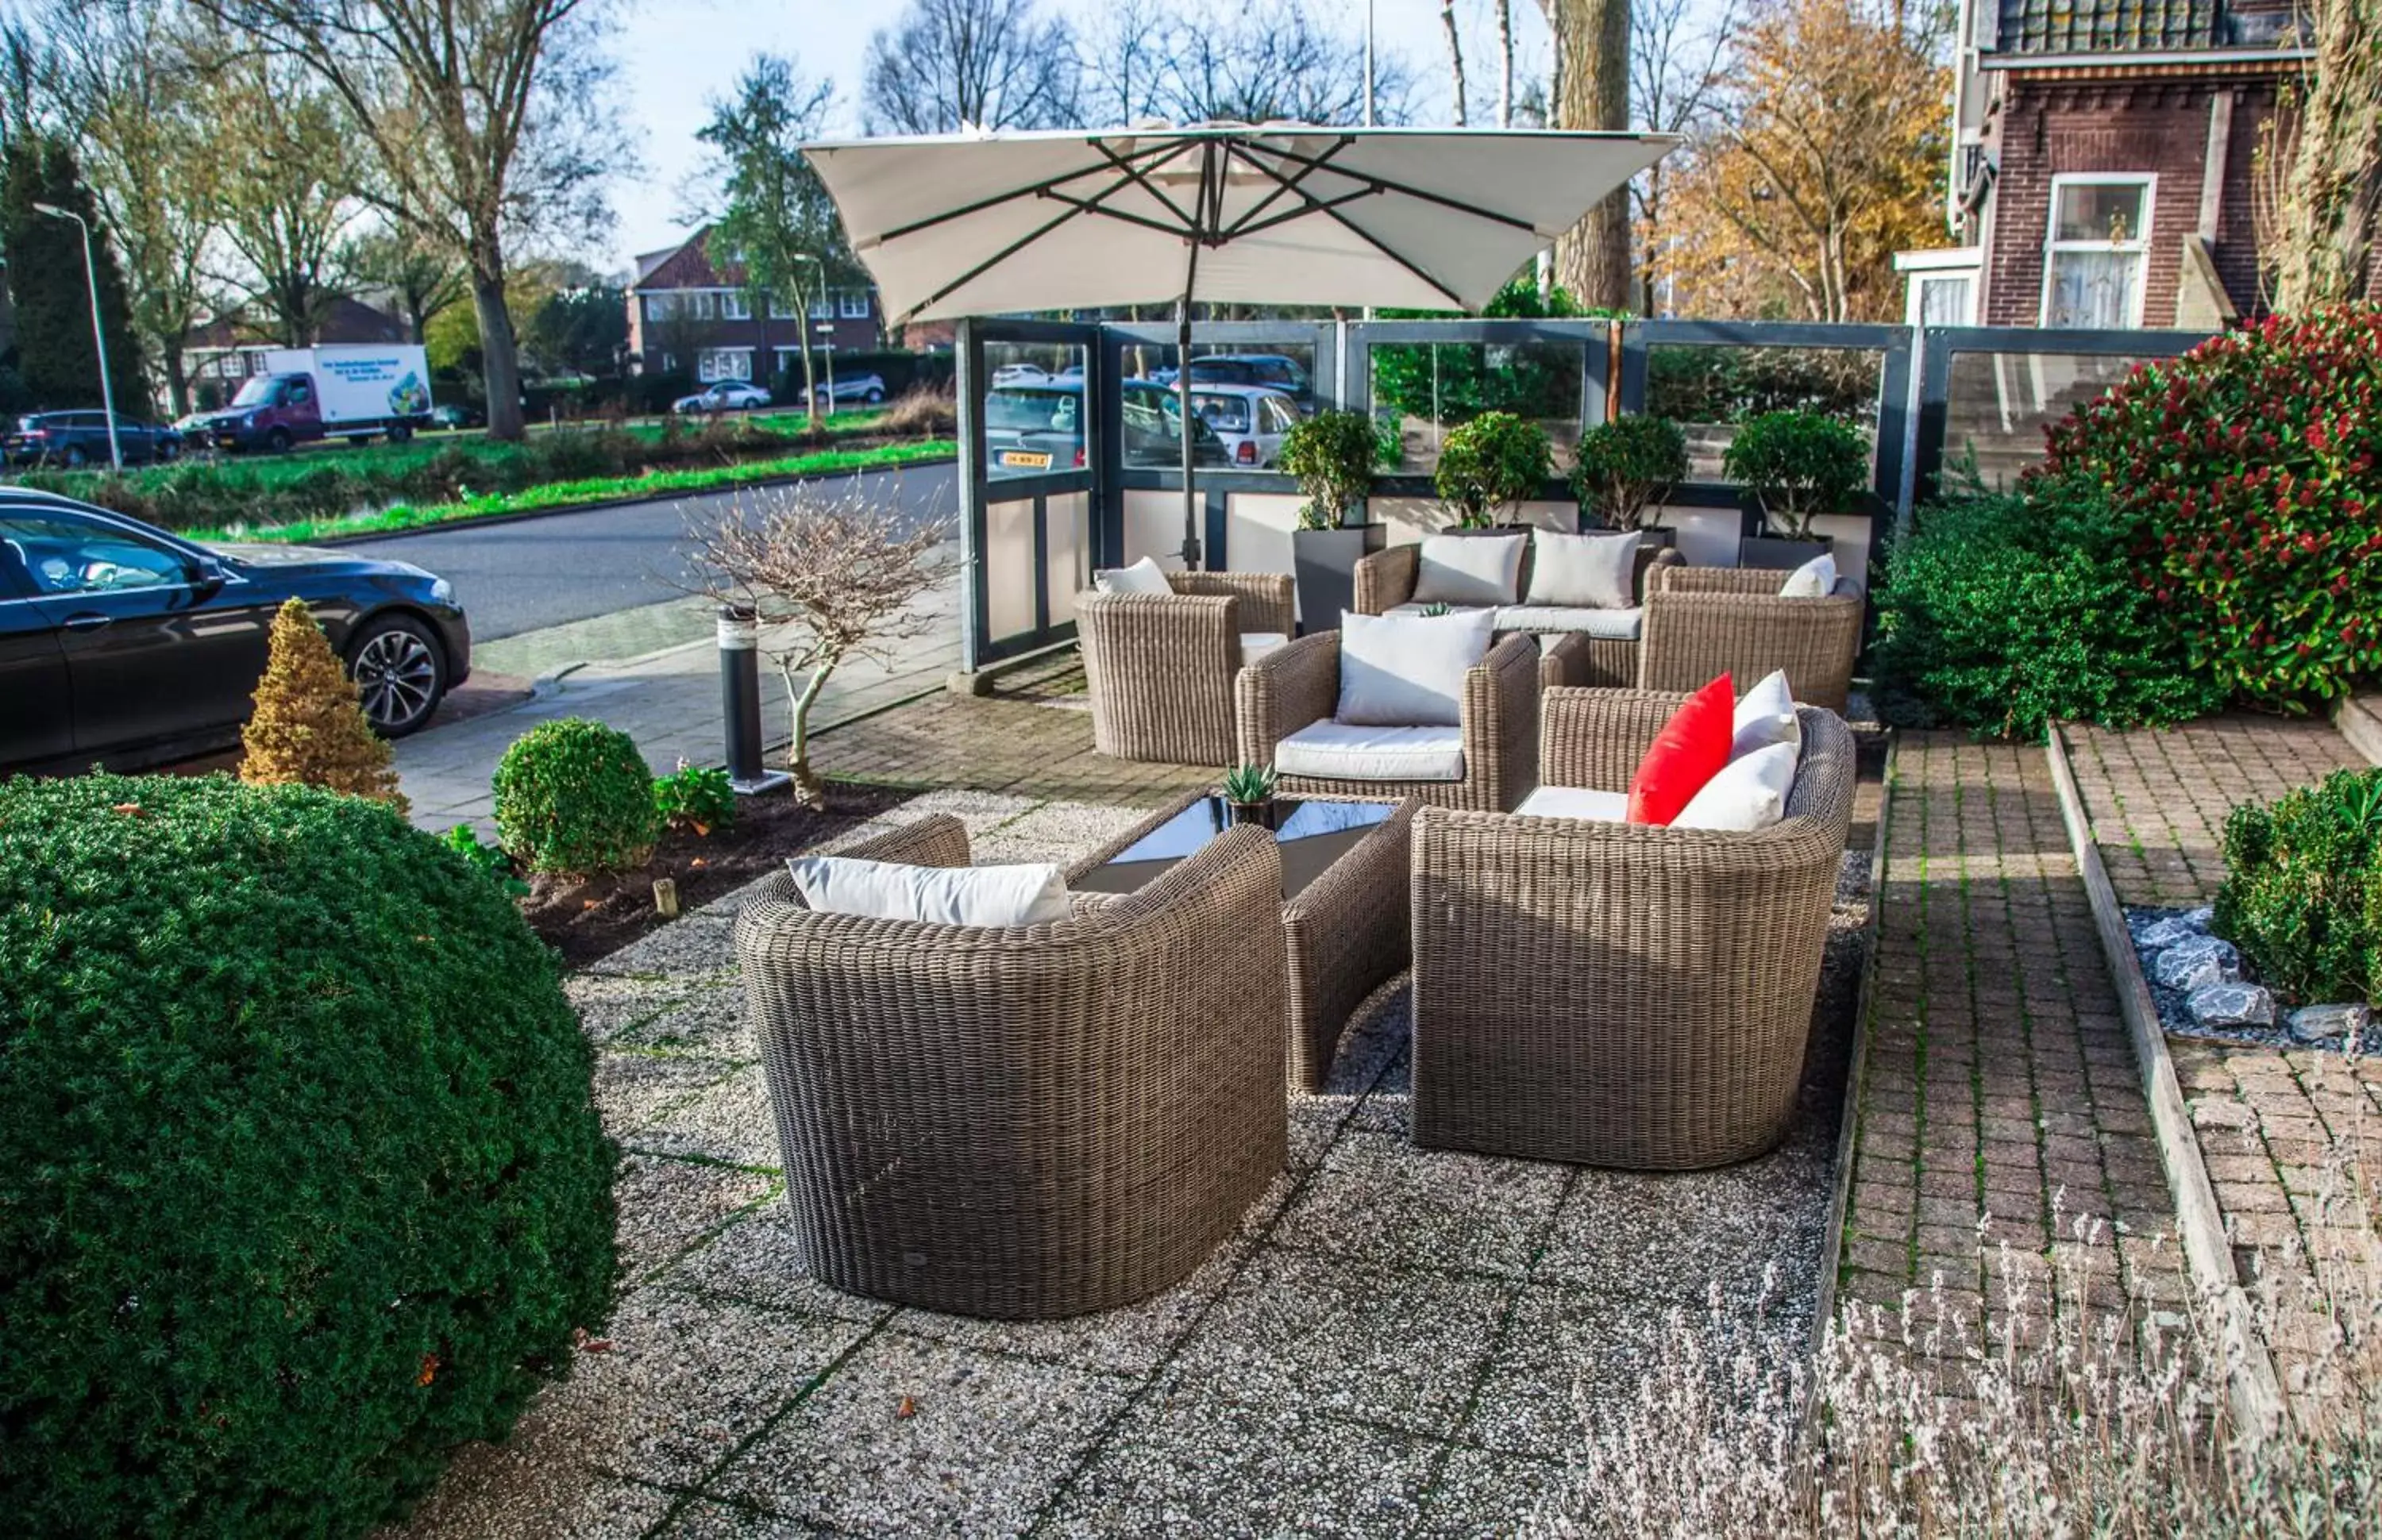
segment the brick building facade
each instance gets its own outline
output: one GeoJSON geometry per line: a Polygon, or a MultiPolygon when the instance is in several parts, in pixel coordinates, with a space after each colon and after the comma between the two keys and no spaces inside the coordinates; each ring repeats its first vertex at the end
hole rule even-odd
{"type": "Polygon", "coordinates": [[[801,368],[797,348],[807,326],[818,368],[817,350],[830,345],[837,352],[868,352],[881,346],[880,318],[875,289],[863,284],[833,288],[811,297],[807,316],[796,316],[791,304],[748,291],[740,263],[714,262],[708,250],[710,227],[705,226],[678,247],[641,256],[628,299],[630,350],[637,368],[647,373],[686,373],[701,384],[730,379],[769,385],[780,374],[801,368]]]}

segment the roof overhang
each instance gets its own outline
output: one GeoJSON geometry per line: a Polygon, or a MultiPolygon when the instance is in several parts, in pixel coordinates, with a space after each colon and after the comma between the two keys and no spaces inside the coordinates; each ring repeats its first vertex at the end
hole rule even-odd
{"type": "Polygon", "coordinates": [[[2100,52],[2058,54],[1988,53],[1978,55],[1978,68],[1989,71],[2085,71],[2100,73],[2115,69],[2132,70],[2145,67],[2191,69],[2206,67],[2284,66],[2307,63],[2315,56],[2313,48],[2257,48],[2191,49],[2118,53],[2100,52]]]}

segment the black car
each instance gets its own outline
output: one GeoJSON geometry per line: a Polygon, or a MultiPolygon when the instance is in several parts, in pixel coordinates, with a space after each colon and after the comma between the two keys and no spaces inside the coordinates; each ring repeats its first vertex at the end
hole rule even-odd
{"type": "Polygon", "coordinates": [[[199,546],[125,517],[68,499],[23,490],[0,491],[0,766],[27,769],[129,768],[230,743],[251,712],[276,611],[291,595],[306,600],[360,686],[366,715],[385,736],[399,737],[424,725],[446,691],[469,677],[471,634],[447,581],[411,565],[289,545],[199,546]]]}
{"type": "MultiPolygon", "coordinates": [[[[6,453],[11,464],[68,467],[106,466],[112,464],[106,413],[99,410],[73,410],[33,414],[18,417],[5,439],[6,453]]],[[[116,417],[117,447],[125,465],[166,462],[178,458],[183,448],[183,437],[176,429],[118,413],[116,417]]]]}

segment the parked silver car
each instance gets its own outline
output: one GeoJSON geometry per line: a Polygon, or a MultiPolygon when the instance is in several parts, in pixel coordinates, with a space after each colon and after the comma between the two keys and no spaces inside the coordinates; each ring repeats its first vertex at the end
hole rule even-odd
{"type": "Polygon", "coordinates": [[[1270,469],[1278,463],[1283,438],[1300,416],[1295,401],[1288,393],[1266,387],[1201,384],[1195,373],[1192,395],[1194,413],[1212,431],[1224,446],[1230,464],[1242,469],[1270,469]]]}
{"type": "Polygon", "coordinates": [[[721,380],[698,394],[676,399],[671,409],[676,413],[685,415],[754,409],[770,405],[773,398],[768,391],[747,382],[721,380]]]}
{"type": "Polygon", "coordinates": [[[837,374],[831,384],[823,379],[816,385],[814,394],[822,407],[858,403],[872,405],[883,402],[888,394],[883,379],[878,373],[871,373],[854,375],[837,374]]]}

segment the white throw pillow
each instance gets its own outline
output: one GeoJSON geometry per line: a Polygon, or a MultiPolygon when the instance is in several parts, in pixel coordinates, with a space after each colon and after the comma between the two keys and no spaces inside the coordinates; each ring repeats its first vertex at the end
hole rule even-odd
{"type": "Polygon", "coordinates": [[[1340,644],[1340,689],[1334,718],[1342,723],[1379,726],[1459,726],[1464,676],[1486,655],[1493,639],[1494,611],[1483,610],[1436,617],[1344,615],[1340,644]]]}
{"type": "Polygon", "coordinates": [[[1071,909],[1062,868],[1054,862],[942,868],[841,857],[796,857],[788,861],[795,885],[805,904],[815,911],[954,925],[1004,927],[1052,923],[1071,918],[1071,909]]]}
{"type": "Polygon", "coordinates": [[[1785,804],[1796,773],[1799,752],[1795,746],[1781,743],[1764,747],[1729,763],[1697,792],[1669,827],[1750,832],[1773,825],[1783,818],[1785,804]]]}
{"type": "Polygon", "coordinates": [[[1152,557],[1146,556],[1128,567],[1098,571],[1094,578],[1097,590],[1104,593],[1134,593],[1168,594],[1173,592],[1171,582],[1164,571],[1152,557]]]}
{"type": "Polygon", "coordinates": [[[1541,530],[1533,533],[1532,568],[1527,603],[1533,606],[1560,606],[1626,610],[1635,604],[1635,571],[1642,542],[1636,532],[1606,534],[1567,534],[1541,530]]]}
{"type": "Polygon", "coordinates": [[[1429,536],[1420,543],[1412,603],[1459,605],[1498,605],[1516,603],[1520,565],[1528,536],[1516,534],[1508,536],[1429,536]]]}
{"type": "Polygon", "coordinates": [[[1779,591],[1782,597],[1798,598],[1828,597],[1835,593],[1838,578],[1838,570],[1833,554],[1823,553],[1792,571],[1779,591]]]}
{"type": "Polygon", "coordinates": [[[1735,708],[1731,756],[1733,760],[1774,744],[1800,745],[1799,722],[1783,669],[1767,675],[1748,691],[1735,708]]]}

